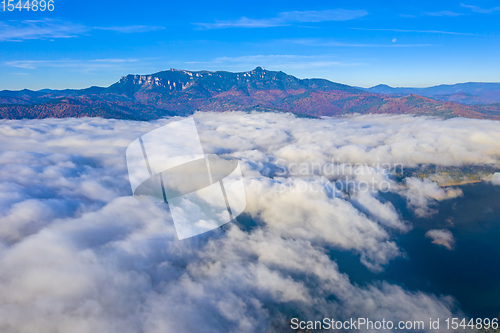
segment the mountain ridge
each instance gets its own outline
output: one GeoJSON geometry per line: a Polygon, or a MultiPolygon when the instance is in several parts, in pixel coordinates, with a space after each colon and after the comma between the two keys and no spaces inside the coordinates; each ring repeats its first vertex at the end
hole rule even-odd
{"type": "Polygon", "coordinates": [[[464,104],[487,104],[500,103],[500,83],[494,82],[464,82],[466,83],[449,84],[445,84],[422,88],[402,87],[392,87],[385,84],[381,84],[368,88],[356,87],[367,92],[400,96],[402,95],[415,94],[427,97],[432,97],[433,99],[445,101],[458,102],[464,104]]]}
{"type": "MultiPolygon", "coordinates": [[[[43,90],[0,91],[0,117],[10,119],[33,118],[93,116],[125,119],[146,120],[175,115],[185,116],[198,111],[259,110],[265,111],[288,112],[316,117],[342,115],[356,113],[369,113],[414,114],[445,117],[462,116],[476,118],[500,119],[500,105],[464,105],[459,103],[438,100],[413,94],[403,95],[392,95],[376,93],[323,79],[300,79],[280,71],[270,71],[258,66],[253,70],[245,72],[209,71],[193,71],[172,69],[148,75],[125,75],[108,87],[99,87],[93,86],[85,89],[43,90]]],[[[392,88],[388,86],[382,86],[387,89],[392,88]]]]}

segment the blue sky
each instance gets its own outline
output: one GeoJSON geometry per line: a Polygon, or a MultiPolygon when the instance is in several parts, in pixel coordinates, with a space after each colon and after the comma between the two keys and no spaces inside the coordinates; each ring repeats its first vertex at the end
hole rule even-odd
{"type": "Polygon", "coordinates": [[[127,74],[148,74],[168,69],[248,71],[259,65],[271,70],[280,70],[301,78],[319,77],[346,84],[367,87],[382,83],[394,86],[412,86],[417,87],[473,81],[500,82],[500,4],[496,1],[386,1],[382,3],[373,1],[154,1],[85,1],[55,0],[53,12],[0,11],[0,89],[84,88],[93,85],[108,86],[127,74]]]}

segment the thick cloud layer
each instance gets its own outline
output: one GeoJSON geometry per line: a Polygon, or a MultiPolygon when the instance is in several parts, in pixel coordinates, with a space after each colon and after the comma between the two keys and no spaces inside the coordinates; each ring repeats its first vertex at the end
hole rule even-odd
{"type": "Polygon", "coordinates": [[[426,238],[427,237],[432,239],[432,243],[446,247],[449,250],[453,250],[455,243],[455,239],[451,231],[444,229],[431,229],[433,230],[429,230],[426,234],[426,238]]]}
{"type": "Polygon", "coordinates": [[[452,298],[408,291],[385,282],[362,287],[353,284],[326,253],[329,248],[355,253],[370,270],[379,271],[402,253],[391,236],[412,229],[391,203],[379,200],[378,190],[392,191],[404,196],[415,213],[424,216],[432,213],[434,202],[461,195],[457,190],[444,190],[429,181],[407,179],[405,184],[396,183],[382,163],[406,167],[432,163],[442,165],[499,164],[500,122],[461,119],[441,120],[403,116],[367,116],[339,119],[298,119],[290,115],[267,113],[205,113],[196,116],[204,149],[210,153],[228,154],[239,159],[244,170],[247,198],[246,218],[199,237],[178,242],[168,209],[162,204],[140,202],[130,196],[124,150],[137,137],[170,121],[140,122],[97,119],[77,119],[0,121],[0,326],[3,332],[261,332],[273,327],[283,327],[292,314],[308,319],[365,317],[390,320],[423,320],[460,314],[452,298]]]}

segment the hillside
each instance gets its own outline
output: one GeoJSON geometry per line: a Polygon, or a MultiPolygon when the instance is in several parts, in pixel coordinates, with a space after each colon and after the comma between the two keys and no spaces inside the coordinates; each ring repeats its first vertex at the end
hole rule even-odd
{"type": "Polygon", "coordinates": [[[126,75],[114,84],[106,88],[94,87],[80,90],[0,91],[0,117],[5,119],[94,116],[123,119],[145,120],[174,115],[187,115],[200,111],[253,110],[290,112],[311,116],[326,116],[365,113],[417,114],[422,115],[438,116],[446,118],[458,116],[478,118],[500,119],[500,104],[482,105],[465,105],[458,103],[432,99],[413,94],[407,95],[388,95],[364,91],[357,88],[321,79],[300,79],[279,71],[270,71],[258,67],[251,71],[240,73],[178,70],[173,69],[150,75],[126,75]]]}

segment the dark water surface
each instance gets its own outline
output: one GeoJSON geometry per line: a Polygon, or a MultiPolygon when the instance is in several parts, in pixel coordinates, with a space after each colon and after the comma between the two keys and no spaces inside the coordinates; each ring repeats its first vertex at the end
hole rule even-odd
{"type": "Polygon", "coordinates": [[[419,290],[439,295],[451,295],[458,301],[458,305],[469,317],[494,318],[500,314],[500,187],[485,183],[478,183],[459,186],[465,192],[463,197],[440,202],[436,207],[439,212],[430,218],[418,218],[407,209],[405,200],[395,194],[384,194],[383,199],[391,201],[405,219],[412,223],[414,229],[405,234],[394,234],[394,241],[407,253],[407,258],[394,259],[381,273],[373,273],[360,264],[358,257],[354,254],[332,250],[330,254],[331,258],[337,261],[341,272],[348,274],[352,282],[363,285],[376,281],[387,281],[413,291],[419,290]],[[445,229],[452,231],[456,241],[455,249],[451,251],[442,246],[432,244],[430,239],[424,236],[429,229],[445,229]]]}

